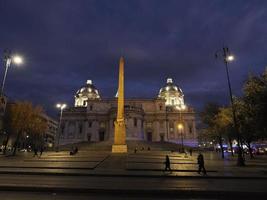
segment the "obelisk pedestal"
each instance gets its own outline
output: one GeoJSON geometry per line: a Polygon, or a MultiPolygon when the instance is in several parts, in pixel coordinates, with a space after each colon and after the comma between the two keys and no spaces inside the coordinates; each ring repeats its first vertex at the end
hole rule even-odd
{"type": "Polygon", "coordinates": [[[124,60],[121,56],[120,60],[119,69],[119,76],[118,93],[118,97],[117,114],[117,118],[115,122],[114,123],[115,127],[114,134],[114,143],[112,146],[112,153],[125,153],[127,152],[126,137],[126,129],[124,117],[124,60]]]}

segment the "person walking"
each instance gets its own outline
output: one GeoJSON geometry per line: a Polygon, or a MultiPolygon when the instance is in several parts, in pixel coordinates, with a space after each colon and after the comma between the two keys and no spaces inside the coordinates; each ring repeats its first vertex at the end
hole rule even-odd
{"type": "Polygon", "coordinates": [[[41,157],[44,150],[42,146],[40,148],[40,153],[39,157],[41,157]]]}
{"type": "Polygon", "coordinates": [[[37,156],[38,158],[38,150],[36,146],[34,148],[34,153],[33,157],[37,156]]]}
{"type": "Polygon", "coordinates": [[[190,155],[191,157],[192,155],[192,153],[193,151],[191,147],[189,151],[190,155]]]}
{"type": "Polygon", "coordinates": [[[206,171],[204,164],[204,158],[203,154],[200,153],[202,152],[200,152],[197,158],[198,165],[199,167],[198,168],[198,172],[200,175],[201,171],[202,171],[205,176],[207,174],[206,171]]]}
{"type": "Polygon", "coordinates": [[[165,171],[170,171],[171,173],[170,161],[169,157],[170,156],[166,155],[165,164],[165,171]]]}

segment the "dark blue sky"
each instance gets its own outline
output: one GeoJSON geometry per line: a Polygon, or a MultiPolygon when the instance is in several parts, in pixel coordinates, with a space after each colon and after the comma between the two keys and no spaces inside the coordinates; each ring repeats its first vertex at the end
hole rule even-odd
{"type": "MultiPolygon", "coordinates": [[[[242,84],[249,72],[261,73],[267,65],[267,1],[263,0],[258,1],[244,0],[227,1],[205,0],[185,1],[179,0],[152,0],[129,1],[123,0],[96,1],[86,0],[48,0],[44,1],[32,0],[0,0],[0,57],[5,48],[9,48],[25,57],[25,65],[18,67],[12,66],[8,74],[5,92],[11,99],[30,100],[37,104],[42,104],[49,114],[55,114],[54,104],[58,102],[66,102],[73,106],[73,97],[76,91],[84,84],[87,79],[92,79],[98,89],[102,97],[112,97],[116,93],[119,56],[123,55],[126,61],[125,70],[126,97],[138,97],[151,98],[156,97],[159,90],[165,83],[167,77],[172,77],[177,84],[184,90],[186,102],[199,109],[208,101],[216,101],[220,103],[228,103],[228,91],[223,63],[214,59],[214,52],[221,48],[226,43],[237,58],[230,66],[230,70],[233,87],[233,94],[241,95],[242,84]]],[[[3,64],[0,75],[3,76],[3,64]]]]}

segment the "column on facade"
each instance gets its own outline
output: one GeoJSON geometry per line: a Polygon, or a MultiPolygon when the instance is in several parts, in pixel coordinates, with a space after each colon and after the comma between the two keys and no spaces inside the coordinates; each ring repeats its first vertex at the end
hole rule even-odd
{"type": "Polygon", "coordinates": [[[77,139],[78,138],[79,130],[79,121],[75,121],[75,129],[73,139],[77,139]]]}
{"type": "Polygon", "coordinates": [[[133,126],[133,118],[132,117],[128,117],[125,119],[126,123],[126,137],[127,139],[131,139],[133,136],[133,131],[134,133],[133,126]]]}
{"type": "Polygon", "coordinates": [[[164,139],[165,141],[169,141],[170,140],[169,131],[168,122],[165,118],[164,123],[164,130],[165,134],[164,135],[164,139]]]}
{"type": "Polygon", "coordinates": [[[83,135],[83,139],[84,141],[88,141],[88,136],[87,136],[89,132],[89,130],[88,119],[86,120],[84,120],[83,125],[83,133],[84,131],[83,135]]]}
{"type": "Polygon", "coordinates": [[[138,122],[139,122],[138,125],[139,123],[138,135],[138,139],[140,139],[140,140],[144,138],[144,124],[143,119],[139,119],[138,122]],[[142,125],[143,123],[143,127],[142,125]]]}
{"type": "Polygon", "coordinates": [[[62,131],[61,127],[59,127],[60,135],[60,140],[59,138],[60,144],[64,143],[64,140],[67,138],[68,128],[69,121],[62,121],[64,124],[64,128],[63,132],[60,131],[62,131]]]}
{"type": "Polygon", "coordinates": [[[99,121],[98,120],[94,120],[93,122],[92,120],[92,141],[99,141],[99,121]]]}
{"type": "Polygon", "coordinates": [[[153,128],[152,141],[159,141],[160,139],[159,133],[160,135],[159,128],[159,121],[157,120],[155,121],[153,121],[153,128]]]}
{"type": "Polygon", "coordinates": [[[109,134],[108,140],[112,140],[113,142],[114,136],[114,120],[115,119],[111,118],[109,120],[109,126],[107,130],[108,130],[108,134],[109,134]]]}

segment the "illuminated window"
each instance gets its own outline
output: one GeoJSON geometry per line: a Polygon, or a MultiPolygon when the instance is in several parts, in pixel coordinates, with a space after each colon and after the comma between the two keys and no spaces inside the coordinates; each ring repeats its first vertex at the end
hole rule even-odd
{"type": "Polygon", "coordinates": [[[104,122],[100,122],[100,128],[105,128],[105,123],[104,122]]]}

